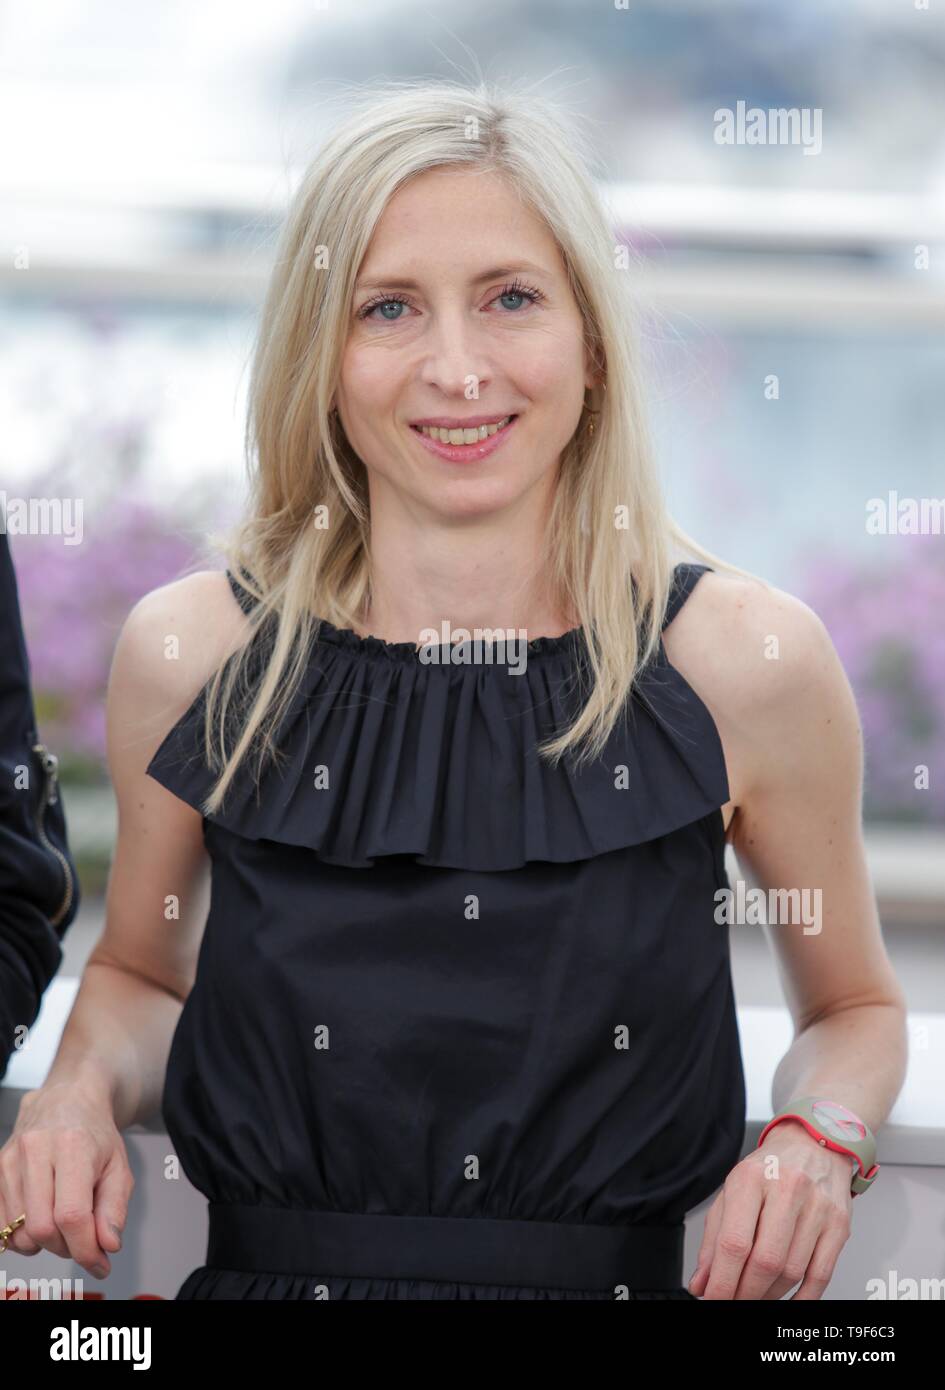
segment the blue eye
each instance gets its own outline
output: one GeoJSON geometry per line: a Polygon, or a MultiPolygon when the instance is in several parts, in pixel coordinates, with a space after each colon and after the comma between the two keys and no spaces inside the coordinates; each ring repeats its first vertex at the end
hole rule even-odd
{"type": "MultiPolygon", "coordinates": [[[[382,298],[378,298],[364,306],[358,312],[358,316],[361,320],[373,317],[377,309],[386,310],[393,308],[398,310],[406,306],[407,301],[396,296],[388,295],[382,298]]],[[[402,316],[399,312],[392,315],[387,313],[382,314],[385,322],[396,322],[402,316]]]]}
{"type": "MultiPolygon", "coordinates": [[[[404,316],[399,310],[410,306],[407,298],[396,293],[391,293],[376,298],[361,308],[357,315],[359,319],[381,321],[396,323],[404,316]],[[376,313],[377,309],[381,311],[380,319],[376,313]]],[[[512,313],[518,313],[525,304],[535,305],[541,302],[545,297],[541,291],[518,282],[514,282],[505,287],[491,303],[502,302],[505,310],[512,313]]]]}
{"type": "Polygon", "coordinates": [[[497,301],[519,301],[513,305],[504,303],[503,307],[512,312],[519,310],[523,304],[535,305],[541,302],[545,296],[540,290],[516,280],[506,286],[497,297],[497,301]]]}

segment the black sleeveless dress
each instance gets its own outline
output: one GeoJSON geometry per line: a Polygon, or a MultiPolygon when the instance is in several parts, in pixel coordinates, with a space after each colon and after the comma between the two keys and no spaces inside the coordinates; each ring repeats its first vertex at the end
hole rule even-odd
{"type": "MultiPolygon", "coordinates": [[[[284,758],[266,768],[258,794],[244,763],[221,812],[202,824],[212,868],[212,896],[195,979],[171,1044],[162,1117],[186,1176],[209,1200],[208,1262],[186,1276],[177,1299],[689,1299],[682,1267],[683,1216],[720,1186],[742,1154],[746,1100],[726,928],[714,920],[717,889],[727,888],[722,807],[730,798],[721,740],[709,711],[659,647],[602,756],[583,771],[539,762],[535,745],[573,719],[586,647],[581,629],[529,643],[524,673],[496,664],[426,663],[412,644],[387,642],[322,623],[307,658],[307,674],[278,733],[284,758]]],[[[147,773],[197,810],[212,784],[201,746],[204,690],[150,760],[147,773]]],[[[663,626],[672,620],[706,567],[680,564],[663,626]]],[[[231,573],[234,594],[247,611],[254,600],[231,573]]]]}

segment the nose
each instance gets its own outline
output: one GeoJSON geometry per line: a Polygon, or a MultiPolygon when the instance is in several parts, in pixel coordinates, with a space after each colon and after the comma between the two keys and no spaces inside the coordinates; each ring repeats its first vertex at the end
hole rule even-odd
{"type": "Polygon", "coordinates": [[[431,315],[422,342],[423,355],[420,370],[421,382],[452,399],[478,399],[484,387],[491,381],[493,373],[476,323],[469,310],[458,306],[441,310],[431,315]]]}

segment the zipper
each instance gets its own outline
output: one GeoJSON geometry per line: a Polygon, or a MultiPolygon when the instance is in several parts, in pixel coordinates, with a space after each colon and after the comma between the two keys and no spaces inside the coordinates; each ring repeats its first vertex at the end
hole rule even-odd
{"type": "Polygon", "coordinates": [[[33,752],[39,755],[44,774],[43,790],[37,813],[37,829],[41,844],[59,860],[65,883],[65,892],[61,903],[54,916],[50,920],[51,926],[56,927],[66,915],[72,903],[74,891],[73,878],[70,865],[66,856],[49,838],[46,832],[44,821],[47,807],[56,804],[58,800],[58,758],[43,743],[39,742],[32,746],[33,752]]]}

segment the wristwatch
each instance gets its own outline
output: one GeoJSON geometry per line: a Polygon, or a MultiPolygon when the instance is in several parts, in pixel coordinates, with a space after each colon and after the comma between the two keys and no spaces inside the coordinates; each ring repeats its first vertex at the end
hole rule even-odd
{"type": "Polygon", "coordinates": [[[869,1189],[880,1168],[876,1161],[876,1140],[871,1130],[859,1117],[840,1103],[816,1097],[806,1097],[794,1100],[777,1112],[762,1130],[758,1143],[759,1148],[773,1126],[787,1119],[796,1119],[823,1145],[837,1152],[845,1153],[855,1160],[851,1184],[853,1197],[869,1189]]]}

